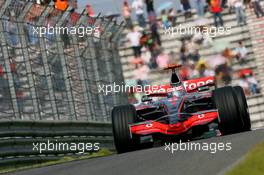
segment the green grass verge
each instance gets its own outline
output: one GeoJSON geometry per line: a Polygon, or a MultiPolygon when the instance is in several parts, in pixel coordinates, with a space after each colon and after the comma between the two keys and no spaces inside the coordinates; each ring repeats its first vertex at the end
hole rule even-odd
{"type": "Polygon", "coordinates": [[[15,165],[1,166],[0,170],[0,174],[4,173],[8,173],[18,171],[31,169],[36,168],[44,167],[53,165],[60,164],[73,161],[88,159],[98,157],[108,156],[109,155],[114,154],[114,152],[112,152],[107,149],[102,149],[99,151],[94,153],[81,155],[67,156],[66,156],[54,161],[47,161],[42,163],[28,164],[23,164],[23,163],[15,165]]]}
{"type": "Polygon", "coordinates": [[[233,169],[226,173],[226,175],[263,175],[264,173],[264,143],[260,143],[262,144],[259,144],[255,147],[246,155],[245,159],[241,161],[238,165],[233,168],[233,169]]]}

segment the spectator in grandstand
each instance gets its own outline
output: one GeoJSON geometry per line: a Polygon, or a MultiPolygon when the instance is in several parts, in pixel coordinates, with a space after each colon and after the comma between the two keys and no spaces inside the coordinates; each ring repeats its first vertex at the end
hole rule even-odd
{"type": "Polygon", "coordinates": [[[132,4],[132,7],[135,11],[137,18],[138,23],[140,27],[145,28],[146,24],[145,18],[144,15],[144,5],[142,1],[143,0],[134,0],[132,4]]]}
{"type": "Polygon", "coordinates": [[[192,16],[191,11],[191,7],[189,1],[190,0],[182,0],[180,1],[183,7],[185,19],[190,18],[192,16]]]}
{"type": "Polygon", "coordinates": [[[214,71],[211,70],[205,62],[206,61],[202,60],[200,61],[199,61],[196,67],[197,70],[199,74],[199,77],[204,77],[213,76],[215,75],[214,71]]]}
{"type": "Polygon", "coordinates": [[[154,0],[145,0],[145,2],[148,15],[149,14],[154,12],[155,14],[154,4],[154,0]]]}
{"type": "Polygon", "coordinates": [[[191,38],[187,40],[185,44],[186,44],[186,46],[188,53],[187,51],[188,56],[191,54],[195,55],[196,53],[195,52],[200,48],[200,44],[198,44],[195,42],[193,42],[192,38],[191,38]]]}
{"type": "Polygon", "coordinates": [[[218,88],[220,85],[220,87],[225,85],[229,85],[231,83],[232,79],[232,68],[228,65],[227,61],[226,63],[220,65],[216,67],[215,71],[215,75],[218,88]]]}
{"type": "Polygon", "coordinates": [[[166,68],[168,65],[170,61],[170,58],[168,54],[167,54],[162,50],[156,59],[156,60],[158,67],[162,69],[162,68],[166,68]]]}
{"type": "MultiPolygon", "coordinates": [[[[5,103],[0,104],[3,106],[3,105],[7,105],[6,101],[9,97],[10,99],[10,92],[8,82],[8,77],[5,71],[4,65],[0,64],[0,101],[5,103]]],[[[19,88],[21,87],[16,85],[19,85],[16,67],[16,64],[14,62],[12,57],[10,57],[9,60],[9,65],[11,70],[12,76],[14,80],[15,89],[19,88]]]]}
{"type": "Polygon", "coordinates": [[[10,17],[6,24],[7,25],[6,30],[9,36],[8,39],[9,37],[8,44],[11,45],[13,47],[17,47],[18,43],[18,30],[17,26],[14,21],[14,17],[12,16],[10,16],[10,17]]]}
{"type": "Polygon", "coordinates": [[[204,28],[206,28],[206,26],[199,26],[200,28],[201,29],[197,30],[197,33],[196,31],[192,38],[192,42],[200,47],[201,46],[205,47],[206,48],[211,47],[213,45],[213,41],[210,35],[209,34],[205,34],[201,31],[204,31],[204,28]]]}
{"type": "Polygon", "coordinates": [[[187,60],[188,58],[188,48],[187,50],[185,40],[182,40],[182,42],[180,50],[180,59],[183,65],[187,60]]]}
{"type": "MultiPolygon", "coordinates": [[[[52,27],[56,24],[55,23],[52,19],[53,15],[52,17],[52,14],[49,14],[45,20],[44,24],[46,28],[52,27]]],[[[47,40],[50,45],[53,40],[53,35],[54,37],[53,33],[49,32],[47,32],[46,35],[47,40]]]]}
{"type": "Polygon", "coordinates": [[[250,4],[252,0],[243,0],[245,7],[245,8],[249,8],[250,6],[250,4]]]}
{"type": "Polygon", "coordinates": [[[142,52],[141,59],[145,64],[149,66],[150,69],[151,65],[150,67],[151,56],[152,57],[151,53],[149,49],[145,47],[142,47],[142,52]]]}
{"type": "Polygon", "coordinates": [[[134,57],[136,58],[140,58],[141,56],[141,50],[140,39],[142,35],[138,30],[137,27],[133,27],[133,30],[127,34],[127,39],[128,39],[132,49],[133,49],[134,57]]]}
{"type": "Polygon", "coordinates": [[[197,32],[195,32],[192,38],[192,42],[193,42],[200,45],[202,44],[204,39],[203,40],[204,36],[204,35],[202,31],[203,31],[203,27],[201,26],[196,27],[200,30],[197,30],[197,32]]]}
{"type": "Polygon", "coordinates": [[[16,95],[17,99],[18,107],[21,113],[23,110],[23,90],[21,89],[22,87],[20,78],[17,71],[17,66],[14,60],[14,57],[10,57],[9,59],[10,65],[10,67],[12,74],[14,82],[15,90],[16,88],[16,95]]]}
{"type": "Polygon", "coordinates": [[[260,92],[259,90],[258,83],[256,79],[252,70],[250,69],[243,69],[239,71],[239,76],[240,78],[239,85],[244,88],[244,90],[249,92],[254,95],[255,94],[259,93],[260,92]]]}
{"type": "Polygon", "coordinates": [[[33,25],[35,20],[33,19],[35,18],[30,18],[29,21],[29,23],[27,23],[27,27],[28,35],[29,42],[31,45],[35,45],[38,41],[38,38],[36,37],[39,37],[35,35],[38,35],[34,33],[34,27],[33,25]]]}
{"type": "Polygon", "coordinates": [[[86,11],[88,15],[88,16],[93,17],[95,16],[94,11],[90,4],[87,4],[86,7],[86,11]]]}
{"type": "Polygon", "coordinates": [[[148,66],[152,69],[156,68],[157,67],[156,60],[157,55],[158,57],[159,51],[159,47],[155,40],[152,38],[152,34],[145,31],[144,32],[143,30],[142,35],[140,39],[140,43],[141,47],[146,48],[146,51],[150,53],[150,58],[148,62],[148,66]]]}
{"type": "Polygon", "coordinates": [[[239,62],[241,65],[246,63],[246,59],[247,55],[248,52],[246,48],[240,40],[238,43],[239,46],[235,49],[236,58],[238,62],[239,60],[239,62]]]}
{"type": "Polygon", "coordinates": [[[140,44],[142,47],[146,47],[147,48],[152,47],[150,46],[154,43],[153,42],[151,38],[151,36],[147,31],[143,30],[142,33],[142,35],[140,39],[140,44]]]}
{"type": "Polygon", "coordinates": [[[236,14],[237,20],[237,24],[241,26],[242,25],[246,25],[246,16],[243,8],[244,4],[243,5],[243,0],[235,0],[234,2],[234,6],[236,14]]]}
{"type": "Polygon", "coordinates": [[[149,33],[145,31],[144,32],[143,30],[142,35],[140,39],[140,43],[141,47],[143,47],[147,48],[150,52],[152,57],[154,57],[154,51],[156,47],[156,44],[152,38],[152,35],[149,33]]]}
{"type": "Polygon", "coordinates": [[[235,56],[234,52],[230,49],[228,47],[226,48],[225,49],[222,54],[223,57],[225,57],[229,65],[233,64],[232,63],[232,60],[235,56]]]}
{"type": "Polygon", "coordinates": [[[124,18],[125,18],[127,28],[131,29],[133,26],[131,18],[131,9],[129,5],[127,0],[125,0],[123,3],[122,13],[124,18]]]}
{"type": "Polygon", "coordinates": [[[151,37],[151,36],[148,32],[144,31],[143,30],[142,35],[140,39],[140,43],[141,47],[145,47],[151,51],[152,51],[152,49],[156,46],[154,46],[155,44],[152,38],[151,37]]]}
{"type": "Polygon", "coordinates": [[[87,4],[86,7],[87,17],[88,15],[87,23],[92,26],[93,24],[94,26],[95,21],[94,17],[95,17],[94,11],[91,5],[89,4],[87,4]]]}
{"type": "Polygon", "coordinates": [[[61,33],[61,38],[63,42],[63,46],[65,50],[65,51],[69,51],[68,50],[70,47],[70,39],[68,34],[67,33],[63,33],[62,35],[61,33]]]}
{"type": "Polygon", "coordinates": [[[204,15],[205,8],[204,10],[205,5],[203,0],[194,0],[196,11],[196,12],[198,16],[199,17],[203,17],[204,15]]]}
{"type": "Polygon", "coordinates": [[[188,79],[190,79],[199,78],[199,73],[197,69],[196,68],[196,64],[193,62],[189,62],[188,69],[189,75],[188,79]]]}
{"type": "Polygon", "coordinates": [[[188,57],[191,61],[195,62],[195,63],[199,61],[201,56],[200,57],[199,50],[197,49],[195,49],[194,52],[190,52],[188,56],[188,57]]]}
{"type": "Polygon", "coordinates": [[[232,13],[234,9],[234,4],[235,0],[228,0],[227,2],[227,6],[230,14],[231,13],[232,13]]]}
{"type": "Polygon", "coordinates": [[[186,62],[184,65],[183,63],[181,70],[180,69],[179,73],[181,77],[182,82],[183,81],[187,80],[191,77],[190,72],[191,74],[189,67],[189,66],[186,62]]]}
{"type": "Polygon", "coordinates": [[[9,104],[5,102],[7,101],[5,100],[10,99],[10,93],[9,88],[7,75],[6,77],[4,70],[4,66],[0,64],[0,98],[1,108],[3,108],[3,107],[8,105],[9,104]]]}
{"type": "Polygon", "coordinates": [[[260,14],[263,18],[264,14],[262,7],[261,9],[260,1],[258,0],[251,0],[252,5],[254,9],[254,11],[258,19],[260,16],[260,14]]]}
{"type": "Polygon", "coordinates": [[[255,77],[251,74],[248,78],[247,76],[247,80],[249,84],[251,94],[255,95],[255,94],[259,93],[258,83],[255,77]]]}
{"type": "Polygon", "coordinates": [[[154,21],[150,23],[150,27],[152,38],[154,41],[155,42],[160,46],[162,46],[162,44],[159,32],[158,31],[158,25],[157,21],[154,21]]]}
{"type": "Polygon", "coordinates": [[[161,19],[163,27],[164,28],[166,29],[170,27],[170,24],[168,15],[165,9],[161,11],[161,19]]]}
{"type": "Polygon", "coordinates": [[[55,3],[55,8],[62,11],[65,11],[68,7],[69,6],[68,1],[62,0],[56,0],[55,3]]]}
{"type": "Polygon", "coordinates": [[[173,27],[174,25],[175,27],[177,18],[176,14],[176,10],[174,8],[170,8],[172,9],[169,9],[168,16],[170,22],[173,27]]]}
{"type": "Polygon", "coordinates": [[[149,85],[148,75],[149,71],[149,69],[147,65],[146,65],[142,62],[138,63],[140,64],[136,64],[136,68],[133,72],[134,78],[137,82],[137,84],[143,87],[147,85],[149,85]]]}
{"type": "Polygon", "coordinates": [[[156,69],[158,66],[156,60],[156,59],[158,56],[160,52],[158,49],[155,49],[154,52],[154,56],[152,56],[148,65],[150,69],[156,69]]]}
{"type": "Polygon", "coordinates": [[[222,8],[225,8],[227,3],[227,0],[222,0],[221,5],[222,8]]]}
{"type": "Polygon", "coordinates": [[[223,21],[221,11],[222,13],[221,2],[220,0],[211,0],[210,3],[211,11],[214,15],[214,23],[215,27],[218,27],[219,25],[222,26],[224,25],[224,22],[223,21]]]}
{"type": "MultiPolygon", "coordinates": [[[[59,35],[61,35],[61,38],[63,42],[63,46],[65,50],[65,51],[69,51],[71,45],[69,33],[65,32],[63,32],[59,35]]],[[[63,25],[64,27],[69,29],[71,27],[71,23],[67,20],[63,23],[65,24],[63,25]]]]}
{"type": "Polygon", "coordinates": [[[77,22],[80,18],[80,14],[75,11],[75,9],[72,9],[70,16],[70,21],[72,26],[76,25],[77,22]]]}
{"type": "Polygon", "coordinates": [[[246,95],[250,95],[250,91],[249,82],[248,83],[247,78],[244,74],[244,76],[242,76],[238,83],[238,85],[242,87],[246,95]]]}
{"type": "Polygon", "coordinates": [[[172,50],[169,54],[169,63],[170,65],[175,64],[179,63],[178,62],[177,54],[173,51],[172,50]]]}

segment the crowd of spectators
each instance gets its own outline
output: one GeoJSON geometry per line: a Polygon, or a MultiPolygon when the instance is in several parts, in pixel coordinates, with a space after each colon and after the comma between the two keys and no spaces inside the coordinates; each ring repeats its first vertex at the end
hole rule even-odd
{"type": "MultiPolygon", "coordinates": [[[[211,12],[214,17],[214,23],[215,27],[225,26],[222,13],[225,8],[229,9],[229,13],[235,13],[237,18],[237,26],[245,25],[247,21],[245,13],[245,8],[253,8],[256,15],[259,18],[263,17],[264,13],[260,4],[259,0],[194,0],[194,6],[195,12],[194,14],[189,0],[180,0],[182,7],[182,12],[177,11],[173,6],[159,10],[154,9],[154,0],[134,0],[131,4],[126,0],[123,1],[122,14],[126,21],[128,33],[126,37],[133,51],[134,58],[130,61],[134,66],[133,74],[138,84],[145,85],[150,84],[149,77],[150,70],[157,69],[161,69],[167,66],[168,64],[179,63],[183,65],[181,73],[184,79],[189,79],[204,76],[215,76],[219,86],[230,84],[232,80],[233,71],[231,66],[236,60],[240,65],[245,65],[247,61],[248,53],[247,49],[242,42],[237,43],[237,48],[232,50],[227,47],[213,57],[219,60],[217,65],[211,63],[212,61],[208,58],[202,58],[199,49],[207,47],[209,48],[214,46],[213,39],[200,33],[197,33],[191,36],[182,36],[181,41],[181,47],[177,50],[168,53],[164,50],[163,45],[159,31],[162,27],[166,28],[180,24],[177,20],[178,13],[183,13],[185,20],[192,18],[195,20],[196,13],[197,19],[204,19],[206,13],[211,12]],[[137,17],[135,22],[133,18],[134,14],[137,17]]],[[[10,11],[9,17],[4,25],[6,32],[8,44],[13,48],[19,47],[18,27],[14,21],[16,16],[14,11],[10,11]]],[[[28,43],[37,46],[38,41],[38,37],[34,34],[32,25],[38,18],[41,12],[41,5],[34,5],[35,10],[32,10],[32,15],[27,16],[27,26],[25,26],[27,33],[28,43]]],[[[47,16],[44,24],[46,27],[56,25],[55,20],[59,12],[54,11],[47,16]]],[[[69,19],[66,25],[74,25],[81,15],[73,10],[69,19]]],[[[92,22],[91,20],[95,15],[91,5],[87,4],[86,8],[88,16],[88,23],[92,22]]],[[[61,35],[64,47],[66,50],[70,44],[68,35],[61,35]]],[[[52,42],[54,36],[47,33],[46,37],[48,42],[52,42]]],[[[252,90],[254,86],[248,85],[250,93],[254,94],[258,90],[252,90]]],[[[239,76],[241,81],[245,84],[245,76],[239,76]]],[[[258,82],[251,79],[248,82],[258,82]]],[[[252,78],[255,74],[250,74],[252,78]]],[[[200,27],[204,27],[202,24],[200,27]]]]}
{"type": "MultiPolygon", "coordinates": [[[[4,33],[4,37],[7,43],[8,52],[11,71],[13,77],[14,85],[18,103],[19,111],[23,112],[23,101],[25,90],[23,84],[25,73],[22,71],[17,71],[17,68],[24,68],[25,63],[21,55],[21,48],[27,47],[31,61],[32,66],[34,66],[37,75],[35,81],[37,87],[41,84],[47,85],[45,77],[43,78],[38,71],[38,66],[43,66],[35,64],[36,63],[43,64],[40,52],[50,53],[52,48],[56,48],[55,33],[47,32],[44,36],[46,51],[42,50],[44,48],[40,48],[40,35],[38,35],[34,29],[42,14],[46,7],[45,6],[50,2],[46,1],[37,1],[37,4],[34,3],[24,17],[24,23],[19,26],[20,23],[17,18],[21,15],[26,2],[26,1],[13,0],[13,2],[4,13],[1,21],[3,25],[4,33]],[[20,44],[25,41],[23,40],[26,39],[26,45],[20,44]],[[21,31],[23,29],[23,37],[21,31]]],[[[10,98],[9,81],[6,71],[4,68],[4,61],[1,61],[0,68],[0,103],[3,99],[7,100],[2,103],[4,104],[10,98]]],[[[56,58],[52,58],[52,61],[50,60],[51,71],[53,71],[52,77],[54,85],[58,91],[64,91],[65,84],[62,78],[62,71],[60,63],[56,62],[56,58]]],[[[63,11],[49,6],[50,10],[43,22],[42,26],[47,28],[56,26],[57,21],[63,11]]],[[[75,25],[77,20],[80,18],[80,14],[73,10],[72,9],[70,16],[64,24],[69,27],[75,25]]],[[[64,52],[68,52],[71,45],[70,37],[66,33],[60,35],[63,42],[63,46],[64,52]]],[[[88,25],[92,24],[94,15],[91,6],[87,5],[86,9],[87,11],[87,21],[88,25]]],[[[38,95],[45,89],[44,85],[39,87],[38,95]]]]}
{"type": "MultiPolygon", "coordinates": [[[[230,13],[236,13],[237,25],[242,26],[247,24],[247,20],[245,12],[245,8],[252,8],[258,18],[264,15],[259,0],[205,0],[194,0],[193,10],[189,0],[181,0],[182,7],[182,11],[178,11],[173,6],[162,9],[155,10],[154,5],[154,0],[134,0],[131,5],[125,0],[123,4],[123,15],[127,23],[128,34],[126,36],[133,51],[134,58],[129,62],[134,66],[133,72],[135,83],[143,86],[150,83],[149,78],[150,70],[155,69],[161,69],[170,64],[178,63],[184,65],[180,73],[184,80],[207,76],[215,76],[218,86],[222,86],[231,84],[234,76],[238,78],[236,84],[240,84],[245,90],[247,94],[256,94],[258,90],[257,82],[253,73],[244,76],[240,76],[240,71],[243,71],[242,67],[246,65],[248,58],[248,50],[242,41],[237,41],[236,48],[231,49],[229,44],[221,50],[216,51],[214,56],[203,58],[199,51],[204,48],[214,48],[216,44],[210,36],[197,33],[190,35],[181,36],[181,47],[177,50],[168,53],[163,48],[159,33],[160,29],[180,24],[177,20],[178,13],[182,13],[186,20],[191,18],[193,20],[206,19],[205,14],[211,12],[214,19],[214,27],[224,27],[224,22],[222,15],[223,10],[226,9],[230,13]],[[231,66],[235,63],[242,65],[241,70],[235,72],[231,66]],[[133,20],[133,15],[136,15],[136,21],[133,20]]],[[[210,24],[203,24],[198,26],[202,29],[210,24]]]]}

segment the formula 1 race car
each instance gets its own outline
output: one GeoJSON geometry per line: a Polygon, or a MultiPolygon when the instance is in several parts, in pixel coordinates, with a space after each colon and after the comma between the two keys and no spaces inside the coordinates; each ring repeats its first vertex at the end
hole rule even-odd
{"type": "Polygon", "coordinates": [[[151,146],[156,141],[164,143],[170,141],[186,141],[198,139],[209,133],[216,133],[210,135],[215,136],[224,135],[251,130],[251,123],[246,98],[243,89],[238,86],[233,87],[229,86],[215,89],[214,77],[208,77],[185,81],[181,81],[178,70],[182,65],[173,65],[165,69],[173,71],[172,72],[170,85],[159,86],[159,88],[155,87],[155,91],[150,92],[143,96],[140,104],[133,105],[131,104],[114,107],[112,111],[112,120],[114,140],[117,152],[122,153],[140,149],[144,146],[151,146]],[[209,88],[214,88],[213,91],[209,88]]]}

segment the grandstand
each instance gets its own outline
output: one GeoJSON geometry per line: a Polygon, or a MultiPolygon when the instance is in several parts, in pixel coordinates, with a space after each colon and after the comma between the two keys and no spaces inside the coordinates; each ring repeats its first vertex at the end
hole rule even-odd
{"type": "MultiPolygon", "coordinates": [[[[247,13],[248,24],[245,26],[237,26],[236,18],[235,14],[229,14],[227,9],[223,13],[223,18],[225,26],[231,27],[231,34],[222,36],[216,36],[213,40],[214,42],[225,41],[230,42],[230,49],[234,49],[239,41],[242,41],[246,47],[248,51],[247,59],[246,60],[246,64],[241,65],[236,61],[233,62],[232,68],[235,72],[245,68],[249,68],[253,70],[263,90],[264,87],[263,66],[264,49],[264,42],[263,38],[264,30],[264,21],[261,17],[260,19],[256,18],[254,13],[252,9],[247,9],[246,13],[247,13]]],[[[254,128],[262,127],[264,124],[264,101],[263,94],[259,94],[257,95],[249,96],[248,99],[249,110],[250,110],[253,127],[254,128]]],[[[132,50],[128,46],[127,40],[124,40],[124,45],[121,47],[119,52],[121,57],[121,61],[123,66],[124,76],[127,81],[133,80],[133,73],[134,66],[130,62],[133,58],[132,50]]],[[[178,52],[181,45],[180,39],[180,35],[175,35],[169,36],[164,34],[164,31],[160,30],[163,46],[163,48],[167,54],[171,51],[178,52]]],[[[156,69],[150,71],[149,75],[149,79],[152,84],[157,84],[168,83],[169,78],[169,74],[156,69]]],[[[215,50],[212,48],[202,48],[199,52],[202,58],[213,56],[216,54],[215,50]]],[[[194,17],[185,21],[183,14],[177,14],[177,24],[182,23],[188,24],[192,26],[196,18],[195,14],[194,17]]],[[[211,24],[213,24],[213,17],[209,12],[204,16],[210,19],[211,24]]],[[[232,85],[237,85],[238,81],[238,77],[234,76],[233,77],[232,85]]],[[[123,34],[126,35],[126,32],[123,34]]]]}

